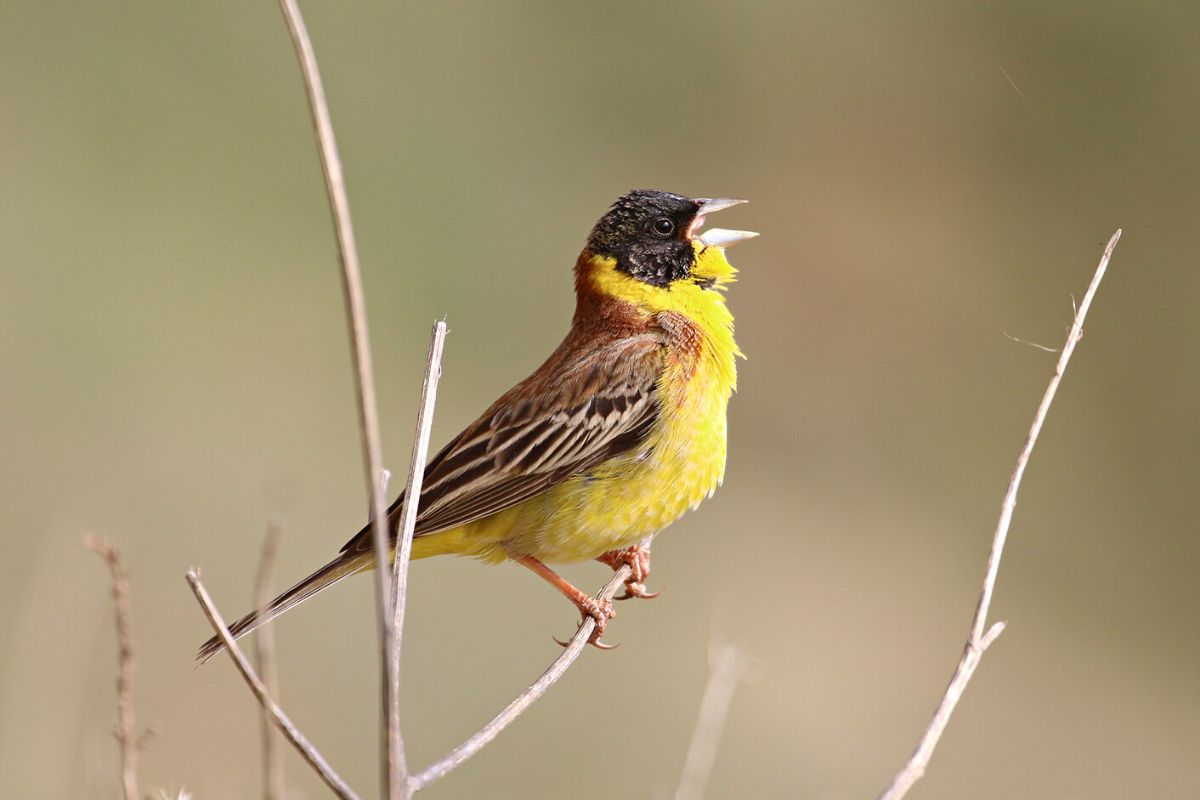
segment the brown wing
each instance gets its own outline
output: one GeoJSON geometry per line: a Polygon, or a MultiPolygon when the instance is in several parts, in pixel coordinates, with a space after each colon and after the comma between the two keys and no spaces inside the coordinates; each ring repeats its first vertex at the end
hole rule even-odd
{"type": "MultiPolygon", "coordinates": [[[[497,401],[486,413],[443,448],[426,466],[414,536],[420,536],[472,522],[511,507],[549,489],[572,476],[582,474],[609,459],[639,446],[649,433],[658,415],[657,381],[662,369],[662,341],[651,333],[621,339],[581,354],[568,341],[536,372],[497,401]]],[[[343,550],[371,550],[371,530],[368,525],[346,544],[343,550]]],[[[394,536],[404,498],[402,494],[389,509],[389,522],[394,536]]]]}

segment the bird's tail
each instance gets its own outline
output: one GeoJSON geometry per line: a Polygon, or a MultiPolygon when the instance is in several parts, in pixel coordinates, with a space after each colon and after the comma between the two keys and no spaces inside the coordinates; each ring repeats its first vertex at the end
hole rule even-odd
{"type": "MultiPolygon", "coordinates": [[[[347,576],[368,568],[372,563],[372,554],[343,551],[336,558],[277,597],[264,607],[250,613],[235,622],[229,629],[235,639],[240,638],[287,611],[317,593],[347,576]]],[[[204,643],[196,655],[198,662],[203,663],[222,650],[224,646],[219,637],[215,636],[204,643]]]]}

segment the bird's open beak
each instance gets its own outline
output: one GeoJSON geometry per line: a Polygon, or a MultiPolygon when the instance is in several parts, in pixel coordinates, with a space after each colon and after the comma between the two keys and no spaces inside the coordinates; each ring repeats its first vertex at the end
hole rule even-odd
{"type": "Polygon", "coordinates": [[[696,231],[704,224],[705,215],[747,202],[746,200],[726,198],[699,198],[695,201],[700,204],[693,222],[688,231],[688,238],[694,238],[705,246],[712,246],[726,248],[758,236],[756,232],[721,229],[711,229],[703,232],[696,236],[696,231]]]}

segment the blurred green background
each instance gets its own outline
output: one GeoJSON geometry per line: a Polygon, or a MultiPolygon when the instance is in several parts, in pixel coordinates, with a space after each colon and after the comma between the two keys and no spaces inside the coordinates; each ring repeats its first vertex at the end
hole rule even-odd
{"type": "MultiPolygon", "coordinates": [[[[657,541],[652,587],[667,589],[656,603],[623,604],[609,636],[621,649],[586,657],[539,706],[427,797],[665,796],[676,783],[704,683],[711,639],[733,639],[762,662],[735,700],[710,787],[712,797],[870,798],[909,754],[961,652],[1004,486],[1056,357],[1005,336],[1057,347],[1109,234],[1126,230],[1025,482],[993,610],[1011,625],[983,663],[917,795],[923,798],[1200,797],[1198,430],[1200,276],[1194,239],[1200,204],[1200,5],[1168,2],[675,3],[309,3],[305,5],[334,109],[364,261],[388,466],[403,473],[430,321],[446,315],[451,327],[434,439],[437,447],[549,353],[572,312],[570,265],[591,225],[617,195],[636,186],[752,199],[718,223],[764,234],[731,254],[743,278],[729,294],[746,360],[730,414],[730,460],[725,488],[657,541]]],[[[274,2],[50,4],[5,0],[0,28],[0,242],[0,531],[0,783],[12,798],[116,797],[114,642],[106,571],[78,542],[91,529],[122,546],[133,583],[140,716],[162,727],[143,757],[143,783],[217,799],[258,796],[256,707],[225,660],[195,670],[191,653],[209,631],[182,578],[196,564],[227,615],[245,611],[265,520],[287,517],[279,580],[289,582],[328,558],[365,517],[354,400],[334,246],[297,69],[274,2]]],[[[466,736],[542,670],[576,622],[566,603],[522,570],[443,558],[414,565],[405,666],[405,719],[411,761],[423,765],[466,736]]],[[[377,687],[371,581],[358,578],[287,616],[279,624],[284,706],[361,792],[376,793],[377,687]]],[[[324,790],[289,752],[294,797],[324,797],[324,790]]],[[[608,570],[592,563],[565,570],[584,587],[598,587],[608,570]]]]}

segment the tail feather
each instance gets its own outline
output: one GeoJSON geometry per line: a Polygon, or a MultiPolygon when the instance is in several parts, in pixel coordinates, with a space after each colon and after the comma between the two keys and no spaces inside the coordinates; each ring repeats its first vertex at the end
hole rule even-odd
{"type": "MultiPolygon", "coordinates": [[[[237,620],[229,629],[234,638],[238,639],[270,621],[317,593],[347,576],[363,569],[371,559],[359,553],[343,552],[336,558],[277,597],[264,607],[256,610],[237,620]]],[[[214,636],[203,644],[195,657],[202,664],[225,648],[219,637],[214,636]]]]}

